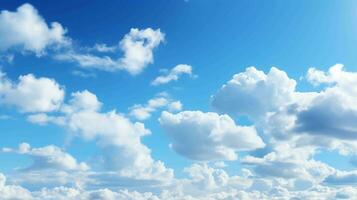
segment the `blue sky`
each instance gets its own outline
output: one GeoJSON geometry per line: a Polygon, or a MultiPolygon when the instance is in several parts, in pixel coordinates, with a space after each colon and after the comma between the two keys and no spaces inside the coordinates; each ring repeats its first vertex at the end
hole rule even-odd
{"type": "Polygon", "coordinates": [[[168,0],[146,1],[5,1],[0,2],[0,147],[0,199],[174,199],[334,199],[343,198],[352,199],[356,196],[357,158],[357,109],[356,105],[357,63],[355,52],[357,44],[356,2],[352,1],[239,1],[168,0]]]}

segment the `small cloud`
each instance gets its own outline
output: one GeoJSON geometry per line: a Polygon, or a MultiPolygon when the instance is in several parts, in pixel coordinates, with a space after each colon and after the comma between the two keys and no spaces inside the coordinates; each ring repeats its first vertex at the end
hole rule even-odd
{"type": "Polygon", "coordinates": [[[193,78],[196,78],[197,76],[192,74],[192,67],[189,65],[184,64],[180,64],[176,66],[169,71],[167,70],[160,70],[160,72],[165,74],[167,75],[163,75],[159,76],[151,82],[151,84],[156,86],[159,85],[166,84],[172,81],[176,81],[184,74],[186,74],[193,78]]]}

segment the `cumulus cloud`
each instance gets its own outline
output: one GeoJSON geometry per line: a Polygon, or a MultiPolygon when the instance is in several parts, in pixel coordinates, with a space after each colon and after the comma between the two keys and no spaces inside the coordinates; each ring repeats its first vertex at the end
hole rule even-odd
{"type": "MultiPolygon", "coordinates": [[[[212,97],[212,106],[220,112],[237,116],[248,115],[255,125],[278,140],[285,140],[295,137],[299,134],[306,134],[312,137],[316,135],[321,135],[333,138],[338,138],[343,140],[356,139],[356,129],[355,122],[357,119],[357,108],[354,102],[357,98],[357,92],[353,85],[357,84],[357,75],[353,72],[348,72],[344,70],[343,65],[337,64],[325,72],[312,68],[308,69],[307,80],[315,85],[322,85],[321,91],[307,92],[299,92],[295,90],[296,81],[288,77],[286,73],[276,68],[271,68],[268,74],[258,70],[253,67],[247,68],[245,72],[237,74],[212,97]]],[[[317,140],[314,140],[317,145],[323,144],[317,140]]]]}
{"type": "Polygon", "coordinates": [[[1,104],[11,106],[18,108],[22,112],[46,112],[58,110],[61,105],[64,97],[64,91],[63,87],[58,84],[55,80],[43,77],[37,78],[34,75],[30,74],[24,76],[20,76],[18,82],[13,82],[6,77],[6,74],[0,72],[0,96],[1,104]]]}
{"type": "Polygon", "coordinates": [[[333,173],[335,169],[328,165],[319,161],[312,159],[312,156],[316,150],[312,147],[295,147],[290,144],[280,143],[275,145],[273,150],[262,157],[247,156],[241,159],[242,163],[245,164],[254,166],[253,169],[256,175],[267,178],[283,178],[286,182],[290,182],[288,188],[294,190],[304,190],[316,185],[320,184],[325,178],[333,173]]]}
{"type": "Polygon", "coordinates": [[[295,131],[311,134],[323,135],[343,139],[357,139],[357,127],[355,122],[357,119],[357,107],[355,103],[357,96],[357,91],[354,87],[357,82],[357,73],[344,71],[343,69],[343,65],[337,64],[329,69],[328,73],[314,69],[309,69],[308,74],[308,79],[313,83],[318,84],[327,83],[332,85],[325,88],[315,96],[313,100],[306,108],[296,114],[297,116],[295,131]]]}
{"type": "Polygon", "coordinates": [[[29,200],[33,199],[31,192],[24,188],[20,186],[14,185],[7,185],[6,182],[6,177],[2,174],[0,172],[0,189],[1,199],[6,200],[16,200],[29,199],[29,200]]]}
{"type": "Polygon", "coordinates": [[[51,22],[50,28],[43,18],[39,14],[37,10],[30,4],[23,4],[22,6],[18,7],[16,11],[12,11],[2,10],[0,13],[0,50],[4,51],[13,48],[23,48],[24,50],[34,52],[39,55],[44,53],[45,49],[52,45],[62,45],[68,43],[69,41],[65,36],[66,30],[57,22],[51,22]]]}
{"type": "Polygon", "coordinates": [[[220,88],[218,92],[212,97],[212,106],[221,112],[236,115],[247,115],[251,117],[255,117],[270,111],[274,111],[280,107],[288,104],[292,101],[294,90],[295,92],[296,81],[289,78],[285,72],[274,67],[270,69],[269,73],[265,75],[264,71],[260,71],[253,67],[248,67],[246,71],[233,76],[233,78],[220,88]]]}
{"type": "Polygon", "coordinates": [[[166,84],[172,81],[177,81],[182,75],[186,74],[190,76],[194,76],[192,74],[192,67],[189,65],[183,64],[179,64],[173,68],[165,75],[158,76],[158,77],[154,79],[151,83],[153,85],[159,85],[166,84]]]}
{"type": "Polygon", "coordinates": [[[29,171],[35,170],[34,171],[46,169],[55,170],[85,170],[90,169],[86,163],[82,162],[79,163],[75,158],[58,147],[53,145],[37,148],[32,148],[28,143],[23,143],[19,145],[18,149],[7,148],[3,148],[1,152],[10,153],[14,153],[26,155],[30,157],[33,161],[32,165],[22,170],[29,171]]]}
{"type": "Polygon", "coordinates": [[[153,50],[160,45],[159,44],[163,42],[165,36],[159,28],[155,30],[151,28],[144,29],[140,30],[136,28],[132,28],[124,37],[119,43],[118,48],[110,47],[103,45],[96,45],[95,49],[103,53],[109,52],[111,53],[115,52],[116,54],[118,49],[124,54],[118,58],[114,58],[110,55],[99,55],[87,53],[83,53],[74,51],[70,51],[58,54],[54,57],[59,60],[74,62],[83,68],[96,69],[107,71],[113,71],[124,70],[128,72],[133,75],[141,73],[148,65],[153,63],[154,59],[153,50]]]}
{"type": "Polygon", "coordinates": [[[184,111],[177,114],[172,114],[168,112],[164,111],[159,120],[162,127],[171,140],[171,147],[180,154],[195,160],[233,160],[237,159],[236,151],[241,150],[251,150],[264,147],[264,143],[257,133],[254,127],[250,126],[239,126],[227,115],[219,115],[215,113],[206,113],[199,111],[184,111]]]}
{"type": "Polygon", "coordinates": [[[102,170],[116,172],[119,176],[139,179],[170,180],[173,176],[173,170],[165,167],[164,163],[160,161],[155,161],[151,156],[151,150],[141,142],[142,137],[149,135],[151,131],[145,128],[144,124],[137,122],[132,122],[122,114],[115,111],[105,112],[101,112],[101,107],[102,103],[97,99],[96,95],[86,90],[84,91],[72,93],[72,97],[67,104],[63,105],[61,109],[62,114],[52,116],[50,115],[30,116],[29,121],[45,124],[51,122],[70,130],[74,135],[87,140],[95,140],[100,148],[101,154],[99,160],[96,164],[100,166],[102,170]]]}
{"type": "MultiPolygon", "coordinates": [[[[88,91],[73,92],[70,99],[57,108],[56,112],[36,113],[29,116],[30,121],[38,123],[55,123],[84,140],[94,141],[99,148],[99,155],[95,161],[95,171],[73,170],[73,165],[59,166],[68,173],[38,174],[32,173],[22,177],[13,175],[9,179],[12,183],[35,183],[35,179],[46,180],[46,184],[52,186],[66,186],[39,189],[29,194],[38,199],[46,199],[46,195],[55,199],[121,199],[223,199],[324,199],[353,198],[357,192],[351,185],[356,184],[356,171],[341,171],[318,160],[313,156],[322,148],[339,151],[343,155],[355,154],[357,151],[354,130],[356,89],[352,87],[356,80],[355,73],[345,71],[341,66],[337,65],[327,72],[316,70],[308,72],[308,80],[321,87],[320,91],[308,92],[298,92],[295,88],[296,82],[279,69],[273,68],[266,74],[254,68],[249,68],[244,72],[238,74],[224,86],[212,98],[215,109],[232,116],[210,112],[194,111],[184,111],[174,114],[166,111],[162,112],[159,122],[171,141],[171,148],[189,159],[208,162],[194,164],[185,168],[183,172],[189,176],[182,178],[174,178],[172,169],[166,167],[164,163],[153,158],[150,149],[142,142],[143,138],[151,133],[142,123],[132,121],[124,114],[113,111],[102,111],[102,104],[95,95],[88,91]],[[250,151],[240,161],[245,165],[240,175],[231,175],[224,170],[224,163],[208,161],[236,160],[239,151],[250,151]],[[249,126],[238,126],[232,118],[248,114],[253,125],[249,126]],[[141,184],[140,191],[152,191],[147,193],[130,190],[116,189],[129,186],[134,188],[141,184]],[[245,104],[254,110],[246,109],[240,104],[241,100],[252,104],[245,104]],[[258,129],[267,138],[263,141],[257,133],[258,129]],[[224,105],[218,103],[226,102],[230,103],[229,108],[224,105]],[[77,181],[69,187],[70,180],[77,181]],[[85,173],[82,178],[77,172],[85,173]]],[[[174,101],[165,96],[157,96],[140,106],[144,111],[143,117],[161,108],[169,109],[174,101]]],[[[22,152],[32,158],[34,149],[43,149],[36,154],[49,167],[51,162],[56,168],[61,159],[43,157],[50,147],[32,148],[27,145],[22,145],[17,149],[2,149],[5,151],[22,152]]],[[[7,84],[18,85],[8,80],[0,88],[7,84]]],[[[174,108],[181,108],[180,103],[175,103],[174,108]]],[[[54,154],[63,155],[53,149],[54,154]]]]}

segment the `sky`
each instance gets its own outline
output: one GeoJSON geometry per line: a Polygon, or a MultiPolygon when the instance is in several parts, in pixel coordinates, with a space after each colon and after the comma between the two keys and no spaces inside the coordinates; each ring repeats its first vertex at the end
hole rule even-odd
{"type": "Polygon", "coordinates": [[[317,1],[189,0],[47,1],[2,0],[0,7],[0,200],[61,200],[110,200],[126,199],[139,200],[232,200],[280,199],[293,200],[355,199],[357,195],[357,74],[357,60],[355,55],[357,44],[357,3],[353,1],[317,1]]]}

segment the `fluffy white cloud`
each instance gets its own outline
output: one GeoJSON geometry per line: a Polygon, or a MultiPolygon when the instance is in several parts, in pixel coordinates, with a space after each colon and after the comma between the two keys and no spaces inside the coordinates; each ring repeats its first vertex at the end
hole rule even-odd
{"type": "Polygon", "coordinates": [[[172,171],[164,167],[163,163],[154,161],[150,155],[150,149],[141,143],[141,137],[147,135],[151,132],[145,128],[143,124],[139,123],[133,123],[123,116],[114,112],[104,113],[100,113],[89,111],[81,111],[83,112],[74,113],[69,116],[68,126],[75,132],[79,133],[81,137],[89,139],[98,138],[99,145],[103,151],[103,158],[104,166],[108,168],[108,170],[117,170],[124,176],[136,178],[144,178],[148,179],[153,178],[162,178],[163,175],[166,178],[172,176],[172,171]]]}
{"type": "MultiPolygon", "coordinates": [[[[288,77],[286,73],[273,67],[268,74],[257,70],[253,67],[247,68],[245,72],[237,74],[212,97],[212,104],[218,111],[231,114],[235,116],[248,115],[255,125],[265,133],[279,140],[286,140],[304,134],[314,137],[316,135],[321,135],[329,137],[342,139],[347,146],[350,146],[348,139],[356,139],[357,127],[355,126],[357,118],[357,107],[355,103],[357,96],[357,90],[353,87],[357,82],[357,73],[345,71],[340,63],[330,68],[328,72],[320,71],[314,68],[309,69],[307,75],[307,80],[315,85],[319,85],[323,84],[321,91],[313,92],[299,92],[295,90],[296,82],[288,77]]],[[[324,138],[320,140],[303,137],[308,141],[313,142],[318,146],[325,145],[324,147],[330,148],[332,146],[336,147],[336,143],[324,138]],[[320,141],[326,141],[324,144],[320,141]]],[[[346,149],[341,145],[337,145],[341,149],[346,149]]]]}
{"type": "Polygon", "coordinates": [[[4,73],[0,72],[0,96],[1,104],[6,105],[13,106],[17,108],[22,112],[44,112],[53,111],[58,109],[62,103],[64,96],[64,90],[55,80],[43,77],[37,78],[34,75],[30,74],[24,76],[20,76],[18,82],[16,83],[8,79],[4,73]]]}
{"type": "Polygon", "coordinates": [[[3,200],[23,200],[27,199],[29,200],[33,199],[33,198],[30,191],[26,190],[26,189],[19,186],[13,185],[6,185],[6,177],[2,174],[0,172],[0,198],[3,200]]]}
{"type": "Polygon", "coordinates": [[[85,91],[72,93],[72,98],[69,103],[69,104],[71,104],[63,109],[67,112],[72,111],[70,112],[83,110],[92,111],[97,111],[101,109],[102,104],[97,98],[97,96],[87,90],[83,90],[85,91]],[[65,110],[68,109],[70,110],[65,110]]]}
{"type": "Polygon", "coordinates": [[[164,35],[159,29],[155,30],[148,28],[143,30],[135,29],[137,28],[132,28],[129,33],[124,36],[124,37],[120,42],[120,49],[124,52],[124,56],[119,60],[124,69],[133,74],[137,74],[141,72],[147,65],[153,63],[153,51],[164,39],[164,35]]]}
{"type": "Polygon", "coordinates": [[[280,144],[276,144],[272,152],[268,153],[261,158],[252,156],[247,156],[240,161],[245,164],[252,165],[255,173],[258,176],[266,178],[280,178],[285,181],[286,187],[290,190],[304,190],[316,185],[320,184],[325,178],[334,172],[334,168],[331,167],[324,163],[315,160],[311,158],[315,151],[314,147],[292,147],[291,145],[284,143],[280,144]]]}
{"type": "MultiPolygon", "coordinates": [[[[145,29],[141,30],[133,28],[124,37],[119,43],[119,49],[123,52],[123,56],[118,58],[113,58],[108,55],[100,56],[92,54],[86,53],[79,53],[74,51],[70,51],[60,54],[56,55],[55,58],[59,60],[69,61],[78,63],[81,67],[85,68],[100,69],[98,70],[111,71],[124,70],[129,72],[130,74],[134,75],[138,74],[143,71],[146,66],[153,63],[154,59],[153,52],[156,47],[162,42],[164,41],[164,33],[161,32],[160,29],[154,30],[150,28],[145,29]]],[[[95,48],[102,52],[102,53],[114,51],[116,52],[116,48],[100,45],[95,48]]]]}
{"type": "Polygon", "coordinates": [[[33,161],[32,165],[22,170],[33,171],[48,169],[53,170],[81,170],[81,171],[89,169],[86,163],[82,162],[79,162],[69,154],[65,152],[57,146],[51,145],[39,148],[31,148],[29,144],[25,143],[20,144],[18,149],[4,148],[3,147],[2,152],[11,153],[16,153],[26,155],[28,155],[33,161]]]}
{"type": "MultiPolygon", "coordinates": [[[[95,95],[85,90],[85,91],[73,93],[69,103],[63,106],[61,110],[62,114],[55,116],[44,114],[30,116],[28,121],[36,122],[42,124],[50,122],[57,124],[66,128],[85,140],[95,140],[101,150],[101,155],[96,164],[100,166],[102,170],[113,172],[122,177],[127,177],[135,179],[157,180],[168,181],[173,177],[173,170],[166,168],[163,162],[154,160],[151,156],[151,150],[141,142],[142,137],[150,134],[150,130],[146,129],[143,123],[132,122],[122,114],[115,111],[105,112],[101,112],[100,108],[102,104],[95,95]]],[[[160,102],[153,101],[152,104],[160,104],[160,102]]]]}
{"type": "Polygon", "coordinates": [[[319,92],[307,107],[296,114],[297,117],[295,131],[304,133],[321,135],[344,139],[357,139],[357,128],[356,124],[357,116],[357,107],[355,103],[357,99],[357,89],[353,86],[357,84],[357,73],[351,72],[347,72],[343,70],[343,65],[337,64],[329,69],[328,73],[314,69],[309,69],[307,77],[312,83],[317,84],[327,83],[328,87],[319,92]]]}
{"type": "Polygon", "coordinates": [[[284,139],[292,138],[291,129],[294,129],[296,116],[292,113],[309,103],[315,94],[313,93],[300,93],[295,91],[296,81],[288,77],[286,73],[274,67],[273,66],[267,74],[262,71],[260,71],[253,67],[248,67],[245,71],[234,75],[233,78],[220,88],[216,94],[212,96],[211,101],[212,106],[218,111],[223,113],[227,113],[234,116],[248,116],[249,118],[263,133],[268,134],[279,140],[284,139]]]}
{"type": "Polygon", "coordinates": [[[250,126],[239,126],[227,115],[219,115],[215,113],[204,113],[200,111],[184,111],[177,114],[172,114],[164,111],[159,120],[161,125],[171,140],[171,147],[180,154],[195,160],[218,160],[222,159],[233,160],[237,159],[236,151],[241,150],[251,150],[264,147],[264,143],[257,133],[254,127],[250,126]]]}
{"type": "Polygon", "coordinates": [[[44,19],[40,16],[38,12],[32,5],[28,4],[23,4],[22,6],[18,7],[16,11],[12,12],[13,11],[2,10],[0,13],[0,50],[6,50],[12,48],[20,47],[27,51],[32,51],[39,55],[43,53],[46,48],[51,45],[65,44],[68,43],[68,39],[64,36],[66,31],[60,24],[56,22],[52,22],[50,28],[47,24],[44,19]]]}
{"type": "Polygon", "coordinates": [[[166,94],[163,95],[161,94],[149,100],[146,105],[137,104],[129,108],[129,115],[134,117],[139,120],[145,120],[151,117],[151,114],[161,108],[166,108],[173,112],[182,110],[182,105],[180,101],[175,101],[171,100],[166,94]]]}
{"type": "Polygon", "coordinates": [[[295,80],[289,78],[285,72],[273,67],[267,75],[264,72],[260,71],[253,67],[248,67],[245,72],[234,75],[232,80],[228,81],[212,98],[212,106],[221,112],[237,115],[247,115],[252,117],[256,117],[267,112],[276,110],[280,107],[289,104],[292,99],[296,84],[295,80]]]}
{"type": "Polygon", "coordinates": [[[186,74],[192,76],[192,67],[189,65],[183,64],[179,64],[173,68],[165,75],[159,76],[152,81],[151,84],[154,85],[159,85],[166,84],[172,81],[177,81],[180,77],[181,75],[186,74]]]}

